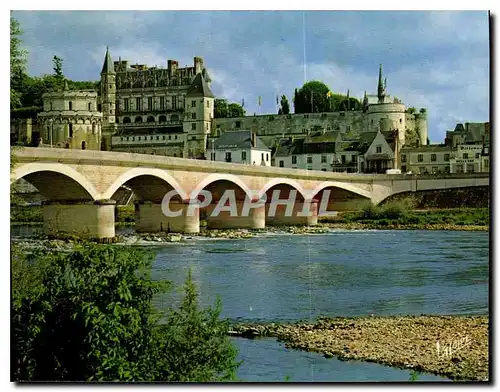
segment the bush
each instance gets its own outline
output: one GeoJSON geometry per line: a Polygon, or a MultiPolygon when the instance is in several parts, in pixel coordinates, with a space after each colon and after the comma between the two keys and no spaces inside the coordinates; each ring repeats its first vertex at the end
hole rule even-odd
{"type": "Polygon", "coordinates": [[[13,381],[214,381],[232,379],[238,365],[235,361],[236,351],[226,336],[228,327],[227,322],[219,321],[220,303],[214,309],[198,310],[196,302],[196,293],[190,274],[186,283],[186,297],[178,310],[171,310],[167,316],[167,325],[158,325],[162,315],[153,308],[152,301],[154,295],[164,292],[168,286],[168,282],[154,282],[151,278],[152,254],[136,249],[98,245],[86,245],[68,253],[42,253],[27,255],[14,248],[12,254],[12,342],[11,369],[13,381]]]}

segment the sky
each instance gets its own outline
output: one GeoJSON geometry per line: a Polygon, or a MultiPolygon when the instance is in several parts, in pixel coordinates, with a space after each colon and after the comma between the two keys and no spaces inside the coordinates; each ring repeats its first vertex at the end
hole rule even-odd
{"type": "Polygon", "coordinates": [[[55,54],[63,59],[63,71],[71,80],[99,80],[107,45],[114,60],[120,58],[129,62],[167,67],[167,59],[179,60],[179,66],[192,65],[194,56],[202,56],[212,79],[212,89],[216,97],[239,103],[244,100],[246,113],[277,113],[276,95],[286,95],[292,101],[294,89],[302,86],[305,80],[322,80],[332,91],[362,98],[364,92],[376,94],[379,64],[383,64],[388,93],[401,99],[407,107],[426,108],[428,113],[429,138],[433,144],[443,142],[447,130],[453,129],[458,122],[489,122],[489,22],[485,11],[257,11],[16,11],[12,15],[21,22],[23,45],[28,51],[28,74],[35,76],[53,72],[52,58],[55,54]],[[262,96],[262,107],[258,107],[258,96],[262,96]]]}

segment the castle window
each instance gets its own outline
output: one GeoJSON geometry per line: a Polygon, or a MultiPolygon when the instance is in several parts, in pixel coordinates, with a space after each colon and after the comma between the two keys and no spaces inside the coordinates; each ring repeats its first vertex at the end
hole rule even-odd
{"type": "Polygon", "coordinates": [[[124,100],[124,111],[127,112],[129,111],[129,100],[130,99],[126,98],[124,100]]]}
{"type": "Polygon", "coordinates": [[[266,154],[266,160],[268,163],[269,159],[269,154],[266,154]]]}
{"type": "Polygon", "coordinates": [[[173,157],[177,157],[177,154],[175,153],[174,152],[173,157]]]}
{"type": "Polygon", "coordinates": [[[341,155],[341,160],[342,164],[345,164],[346,162],[346,156],[345,155],[341,155]]]}
{"type": "Polygon", "coordinates": [[[292,156],[292,164],[297,164],[297,156],[292,156]]]}
{"type": "Polygon", "coordinates": [[[165,110],[165,99],[162,95],[162,97],[160,97],[160,109],[161,111],[165,110]]]}
{"type": "Polygon", "coordinates": [[[450,154],[444,154],[444,161],[448,162],[450,157],[450,154]]]}
{"type": "Polygon", "coordinates": [[[153,116],[148,116],[147,118],[147,122],[150,123],[156,122],[155,121],[155,120],[153,116]]]}
{"type": "Polygon", "coordinates": [[[176,134],[174,138],[175,138],[176,141],[177,139],[177,135],[176,134]]]}
{"type": "Polygon", "coordinates": [[[194,108],[196,107],[196,102],[197,101],[193,100],[191,102],[191,107],[194,108]]]}
{"type": "Polygon", "coordinates": [[[179,121],[179,119],[178,115],[175,115],[175,114],[171,116],[170,119],[171,122],[175,122],[179,121]]]}
{"type": "Polygon", "coordinates": [[[148,109],[150,112],[153,108],[153,99],[152,97],[148,97],[148,109]]]}
{"type": "Polygon", "coordinates": [[[477,160],[480,156],[480,153],[476,153],[476,156],[475,156],[477,160]]]}
{"type": "Polygon", "coordinates": [[[69,110],[72,110],[72,103],[73,102],[69,101],[69,110]]]}
{"type": "Polygon", "coordinates": [[[95,136],[96,127],[96,124],[94,123],[92,123],[92,132],[95,136]]]}
{"type": "Polygon", "coordinates": [[[88,111],[92,111],[92,103],[89,102],[88,105],[88,111]]]}
{"type": "Polygon", "coordinates": [[[236,121],[235,126],[237,127],[235,128],[240,128],[241,126],[241,122],[240,121],[236,121]]]}
{"type": "Polygon", "coordinates": [[[402,123],[402,119],[399,119],[399,122],[402,123]]]}
{"type": "Polygon", "coordinates": [[[191,113],[191,119],[195,120],[196,118],[196,113],[191,113]]]}
{"type": "Polygon", "coordinates": [[[136,98],[136,111],[141,111],[142,109],[142,102],[141,98],[136,98]]]}
{"type": "Polygon", "coordinates": [[[378,153],[382,153],[382,145],[381,147],[380,145],[376,147],[376,152],[378,153]]]}
{"type": "Polygon", "coordinates": [[[156,136],[156,140],[159,140],[159,136],[156,136]]]}
{"type": "Polygon", "coordinates": [[[206,130],[209,130],[209,125],[207,122],[206,126],[206,130]]]}
{"type": "Polygon", "coordinates": [[[468,153],[463,153],[463,159],[468,159],[468,153]]]}
{"type": "Polygon", "coordinates": [[[418,154],[418,162],[423,162],[423,154],[418,154]]]}
{"type": "Polygon", "coordinates": [[[192,130],[195,131],[196,129],[196,123],[192,123],[192,130]]]}
{"type": "Polygon", "coordinates": [[[285,161],[281,160],[279,162],[279,167],[284,167],[284,162],[285,161]]]}
{"type": "Polygon", "coordinates": [[[73,125],[71,122],[69,125],[69,137],[72,138],[73,136],[73,125]]]}
{"type": "Polygon", "coordinates": [[[177,96],[173,96],[172,99],[172,109],[175,110],[177,109],[177,96]]]}
{"type": "Polygon", "coordinates": [[[210,108],[210,101],[207,100],[206,104],[207,102],[207,108],[210,108]]]}
{"type": "Polygon", "coordinates": [[[171,135],[169,135],[168,138],[168,140],[171,140],[171,135]]]}
{"type": "Polygon", "coordinates": [[[141,116],[137,116],[135,119],[135,123],[142,123],[143,121],[141,116]]]}
{"type": "Polygon", "coordinates": [[[312,164],[312,157],[310,156],[307,157],[307,162],[308,164],[312,164]]]}
{"type": "MultiPolygon", "coordinates": [[[[246,151],[242,151],[241,154],[241,159],[243,162],[246,161],[247,157],[246,156],[246,151]]],[[[212,160],[214,160],[213,158],[212,160]]]]}
{"type": "Polygon", "coordinates": [[[403,154],[401,156],[401,162],[406,162],[406,156],[407,155],[403,154]]]}
{"type": "Polygon", "coordinates": [[[322,155],[321,158],[321,163],[326,163],[326,155],[322,155]]]}
{"type": "Polygon", "coordinates": [[[126,124],[131,123],[131,121],[130,117],[124,117],[123,119],[123,123],[126,124]]]}
{"type": "Polygon", "coordinates": [[[160,123],[165,122],[167,121],[167,117],[164,115],[160,115],[159,117],[159,121],[160,123]]]}
{"type": "Polygon", "coordinates": [[[81,149],[84,150],[86,150],[86,141],[82,141],[81,145],[81,149]]]}
{"type": "Polygon", "coordinates": [[[371,123],[372,127],[373,126],[374,120],[372,118],[371,123]]]}
{"type": "Polygon", "coordinates": [[[52,112],[53,108],[53,104],[54,103],[50,102],[50,109],[52,112]]]}
{"type": "Polygon", "coordinates": [[[431,154],[431,160],[432,162],[436,161],[436,154],[431,154]]]}

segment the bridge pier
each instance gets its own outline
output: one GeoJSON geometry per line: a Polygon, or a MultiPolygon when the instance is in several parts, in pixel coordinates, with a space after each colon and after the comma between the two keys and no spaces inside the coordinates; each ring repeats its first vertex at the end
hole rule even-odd
{"type": "Polygon", "coordinates": [[[213,203],[207,206],[207,229],[261,229],[265,228],[265,205],[255,206],[255,205],[248,209],[248,214],[244,209],[245,201],[236,201],[236,216],[231,216],[231,212],[226,210],[220,211],[216,216],[212,216],[217,204],[213,203]]]}
{"type": "Polygon", "coordinates": [[[193,206],[189,209],[189,202],[169,201],[169,208],[171,212],[179,216],[167,216],[162,210],[162,204],[149,202],[135,202],[135,226],[137,232],[147,232],[151,233],[156,232],[194,233],[200,232],[199,219],[199,210],[198,206],[193,206]]]}
{"type": "Polygon", "coordinates": [[[60,237],[76,236],[87,239],[102,239],[115,237],[115,220],[114,218],[115,200],[104,200],[84,202],[71,200],[65,201],[48,201],[43,203],[44,234],[60,237]]]}
{"type": "Polygon", "coordinates": [[[276,210],[274,216],[270,216],[271,203],[266,203],[266,224],[271,226],[290,225],[288,226],[301,225],[313,226],[318,224],[318,202],[314,199],[310,204],[303,202],[295,202],[292,213],[288,216],[286,215],[287,205],[279,204],[276,206],[276,210]],[[305,205],[306,211],[303,210],[305,205]],[[304,214],[307,216],[300,216],[304,214]]]}

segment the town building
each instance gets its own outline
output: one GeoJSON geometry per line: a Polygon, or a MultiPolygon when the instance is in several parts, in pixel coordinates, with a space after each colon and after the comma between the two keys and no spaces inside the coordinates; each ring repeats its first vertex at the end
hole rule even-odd
{"type": "Polygon", "coordinates": [[[432,145],[413,147],[403,147],[400,152],[400,167],[402,172],[410,172],[416,174],[429,174],[450,173],[450,160],[452,152],[451,146],[444,145],[432,145]]]}
{"type": "Polygon", "coordinates": [[[209,140],[207,151],[207,156],[209,160],[227,162],[265,166],[271,166],[271,151],[261,140],[255,133],[247,130],[228,132],[217,138],[209,140]]]}

